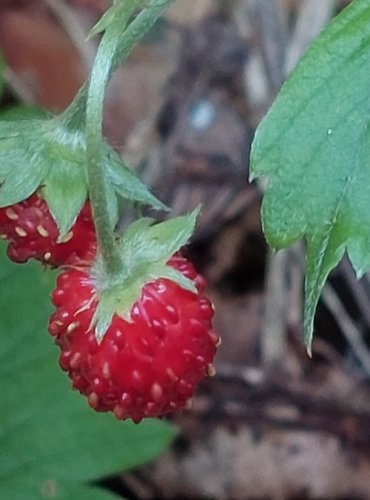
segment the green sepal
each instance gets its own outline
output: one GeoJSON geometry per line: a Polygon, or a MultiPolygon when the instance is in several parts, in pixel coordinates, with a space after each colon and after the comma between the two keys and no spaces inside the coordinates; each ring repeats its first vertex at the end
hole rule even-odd
{"type": "Polygon", "coordinates": [[[84,170],[78,165],[71,163],[62,161],[50,169],[44,181],[42,191],[43,196],[47,203],[50,211],[52,215],[57,222],[59,230],[59,240],[62,241],[74,223],[87,197],[87,185],[84,170]]]}
{"type": "MultiPolygon", "coordinates": [[[[43,119],[32,119],[0,121],[0,207],[15,204],[27,198],[40,188],[47,202],[60,231],[61,240],[68,233],[88,195],[86,165],[86,143],[84,131],[68,129],[59,117],[51,119],[47,117],[43,119]]],[[[113,229],[118,221],[118,197],[150,206],[158,210],[166,210],[165,204],[161,203],[122,161],[119,156],[111,147],[104,143],[102,156],[105,176],[105,185],[108,195],[110,220],[113,229]]]]}
{"type": "Polygon", "coordinates": [[[89,33],[88,32],[87,40],[89,40],[100,33],[104,32],[107,28],[112,22],[118,10],[119,5],[115,2],[103,15],[98,21],[91,29],[89,33]]]}
{"type": "Polygon", "coordinates": [[[22,121],[17,122],[9,121],[0,122],[0,207],[8,206],[21,201],[27,198],[36,191],[50,168],[50,164],[44,156],[38,153],[42,145],[41,137],[43,120],[38,120],[22,121]]]}
{"type": "Polygon", "coordinates": [[[177,283],[181,287],[194,292],[196,291],[195,284],[181,273],[166,264],[170,259],[188,240],[193,232],[199,208],[187,215],[178,217],[156,224],[149,218],[139,219],[130,225],[117,243],[124,266],[121,273],[113,277],[105,274],[104,267],[99,257],[92,272],[92,276],[99,296],[99,303],[92,321],[92,325],[95,329],[95,334],[98,341],[102,340],[114,314],[119,315],[127,321],[131,321],[131,311],[135,302],[139,300],[145,284],[160,278],[166,278],[177,283]]]}
{"type": "Polygon", "coordinates": [[[58,119],[45,119],[12,120],[0,122],[0,206],[8,206],[26,199],[40,188],[45,198],[61,232],[60,237],[63,238],[69,230],[86,198],[87,191],[84,166],[85,155],[83,138],[79,132],[71,133],[63,127],[58,119]]]}
{"type": "Polygon", "coordinates": [[[151,224],[151,218],[140,219],[129,226],[120,240],[121,254],[125,261],[136,265],[140,265],[147,262],[167,261],[173,254],[187,242],[193,232],[200,209],[199,207],[187,215],[179,216],[157,224],[151,224]]]}
{"type": "Polygon", "coordinates": [[[45,122],[44,131],[44,140],[42,153],[51,162],[51,167],[42,184],[42,193],[58,226],[60,242],[65,237],[74,223],[87,197],[87,183],[85,165],[85,143],[84,134],[78,131],[71,131],[64,127],[63,122],[57,118],[45,122]]]}
{"type": "Polygon", "coordinates": [[[120,212],[119,209],[118,197],[113,185],[111,183],[105,176],[105,187],[107,194],[108,215],[109,215],[110,226],[112,229],[114,231],[119,221],[120,212]]]}
{"type": "Polygon", "coordinates": [[[115,22],[117,17],[118,17],[121,24],[121,28],[122,32],[124,31],[132,13],[138,1],[129,0],[125,0],[125,3],[121,0],[114,0],[112,5],[103,15],[99,20],[91,29],[89,33],[87,38],[88,40],[100,33],[105,31],[115,22]],[[126,10],[126,15],[122,17],[122,11],[125,12],[126,10]]]}
{"type": "MultiPolygon", "coordinates": [[[[58,182],[54,183],[54,190],[59,188],[56,184],[60,184],[59,192],[60,198],[54,201],[52,212],[62,233],[61,237],[68,232],[77,215],[76,210],[81,207],[84,201],[83,196],[88,197],[87,184],[86,157],[86,140],[84,132],[76,130],[71,131],[64,126],[62,121],[57,119],[50,122],[46,128],[46,136],[48,140],[45,147],[50,155],[54,158],[53,166],[50,173],[50,179],[54,178],[58,182]]],[[[121,197],[128,200],[148,205],[158,210],[166,208],[155,196],[151,194],[147,187],[129,168],[125,166],[117,153],[107,144],[103,143],[102,157],[104,176],[104,187],[108,194],[108,207],[112,231],[119,219],[117,197],[121,197]]]]}
{"type": "Polygon", "coordinates": [[[161,278],[166,278],[177,283],[178,284],[183,288],[190,291],[196,293],[197,289],[193,281],[189,279],[185,276],[179,271],[169,266],[166,266],[161,272],[161,278]]]}
{"type": "Polygon", "coordinates": [[[110,325],[113,317],[115,313],[115,307],[111,298],[107,292],[101,295],[100,299],[90,325],[90,329],[94,329],[95,337],[98,343],[99,343],[103,340],[104,336],[110,325]]]}
{"type": "Polygon", "coordinates": [[[119,196],[125,199],[147,205],[157,210],[163,210],[167,211],[168,207],[159,200],[150,192],[148,188],[123,162],[118,154],[111,148],[104,143],[102,159],[107,178],[110,182],[119,196]]]}

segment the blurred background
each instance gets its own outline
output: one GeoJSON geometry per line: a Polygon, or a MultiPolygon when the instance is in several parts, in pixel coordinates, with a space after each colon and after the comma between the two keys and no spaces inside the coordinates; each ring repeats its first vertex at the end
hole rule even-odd
{"type": "MultiPolygon", "coordinates": [[[[332,273],[317,310],[312,360],[307,357],[301,338],[304,249],[302,243],[273,255],[268,249],[261,229],[260,212],[263,184],[248,183],[248,156],[254,132],[286,78],[309,43],[349,1],[328,0],[177,0],[114,76],[107,91],[104,128],[107,139],[157,195],[172,208],[171,215],[183,213],[203,204],[197,231],[186,252],[208,280],[208,293],[216,305],[215,329],[223,339],[216,362],[216,375],[203,383],[189,410],[171,420],[181,430],[170,448],[152,463],[111,477],[103,485],[127,499],[370,499],[370,276],[357,281],[347,259],[332,273]]],[[[86,34],[111,2],[106,0],[0,0],[1,113],[20,105],[20,114],[25,113],[24,105],[55,111],[64,110],[90,71],[98,40],[86,41],[86,34]]]]}

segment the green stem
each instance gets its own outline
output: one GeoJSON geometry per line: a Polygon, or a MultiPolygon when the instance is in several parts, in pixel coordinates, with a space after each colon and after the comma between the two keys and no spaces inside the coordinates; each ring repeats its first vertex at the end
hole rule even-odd
{"type": "Polygon", "coordinates": [[[105,175],[102,166],[101,158],[103,109],[105,89],[110,76],[122,59],[126,58],[134,46],[149,30],[173,0],[150,0],[148,7],[143,9],[126,29],[128,22],[141,0],[126,0],[117,6],[114,19],[107,28],[100,43],[89,82],[82,87],[72,103],[62,116],[65,126],[75,130],[82,129],[85,121],[86,129],[87,168],[90,203],[92,207],[98,242],[106,273],[113,276],[122,269],[123,264],[115,242],[114,233],[110,223],[105,175]]]}
{"type": "MultiPolygon", "coordinates": [[[[174,0],[150,0],[147,5],[130,24],[125,31],[124,36],[119,38],[115,54],[110,54],[111,62],[112,60],[108,79],[111,74],[117,67],[130,53],[133,48],[144,35],[152,28],[156,21],[160,18],[167,8],[174,0]]],[[[89,86],[87,81],[80,89],[72,102],[63,114],[62,118],[66,126],[71,129],[81,129],[85,123],[87,96],[89,86]]],[[[143,2],[140,0],[135,0],[135,5],[143,2]]]]}
{"type": "MultiPolygon", "coordinates": [[[[86,105],[85,111],[86,115],[86,140],[87,166],[89,193],[97,236],[100,251],[107,274],[113,275],[119,272],[122,267],[121,257],[115,244],[113,229],[110,223],[105,175],[102,166],[102,130],[104,95],[106,86],[112,69],[114,55],[117,51],[121,37],[126,37],[126,32],[122,32],[122,27],[126,26],[129,17],[133,14],[137,0],[123,2],[116,11],[116,17],[105,32],[98,49],[91,75],[85,101],[86,105]]],[[[86,92],[82,90],[78,96],[83,96],[86,92]]],[[[81,116],[81,108],[78,110],[81,116]]]]}

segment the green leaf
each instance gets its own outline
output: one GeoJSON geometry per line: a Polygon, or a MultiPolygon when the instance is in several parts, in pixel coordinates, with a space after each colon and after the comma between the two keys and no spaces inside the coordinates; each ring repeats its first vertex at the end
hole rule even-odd
{"type": "Polygon", "coordinates": [[[67,500],[94,499],[105,500],[116,496],[91,485],[92,481],[135,466],[153,458],[166,447],[174,435],[174,430],[163,421],[151,420],[135,425],[129,422],[118,422],[111,415],[95,413],[88,406],[84,398],[71,390],[67,376],[60,369],[57,362],[58,350],[53,344],[53,340],[46,332],[46,321],[52,309],[48,298],[54,277],[54,273],[42,271],[36,263],[19,266],[7,261],[3,245],[0,249],[0,363],[1,397],[0,440],[1,455],[0,466],[0,499],[35,500],[50,498],[67,500]]]}
{"type": "Polygon", "coordinates": [[[122,497],[112,493],[99,487],[92,486],[73,483],[69,484],[65,481],[58,478],[45,476],[41,481],[38,476],[34,481],[31,477],[26,477],[16,484],[12,477],[8,482],[7,478],[0,487],[0,493],[4,493],[4,498],[10,498],[13,500],[77,500],[85,499],[92,500],[117,500],[122,497]]]}
{"type": "Polygon", "coordinates": [[[258,128],[252,148],[251,167],[251,179],[264,175],[268,177],[268,184],[262,207],[263,225],[269,243],[275,248],[283,248],[304,237],[307,243],[305,315],[304,320],[305,341],[309,349],[312,341],[313,319],[320,293],[329,273],[347,251],[357,273],[360,277],[370,266],[370,226],[369,222],[370,204],[370,164],[369,160],[370,142],[369,128],[370,112],[370,0],[356,0],[336,17],[311,46],[281,91],[270,111],[258,128]]]}

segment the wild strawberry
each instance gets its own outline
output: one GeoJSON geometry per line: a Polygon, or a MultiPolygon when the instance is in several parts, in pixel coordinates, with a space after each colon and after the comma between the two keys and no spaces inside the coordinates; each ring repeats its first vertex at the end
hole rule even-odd
{"type": "Polygon", "coordinates": [[[131,418],[135,423],[146,417],[158,417],[184,408],[194,392],[196,386],[205,375],[212,373],[217,337],[211,327],[213,309],[210,303],[202,294],[205,283],[204,279],[198,275],[190,262],[177,254],[168,261],[168,266],[178,270],[195,284],[196,292],[186,290],[170,279],[162,278],[146,283],[142,289],[140,298],[131,309],[130,320],[126,320],[115,313],[101,343],[97,342],[91,323],[98,304],[98,292],[91,274],[78,270],[70,270],[59,275],[56,288],[52,295],[52,300],[57,309],[50,318],[49,329],[61,351],[59,360],[61,368],[68,373],[74,387],[87,397],[91,407],[98,411],[112,411],[117,419],[131,418]]]}
{"type": "Polygon", "coordinates": [[[29,258],[34,258],[42,262],[55,267],[66,264],[73,264],[80,261],[90,262],[94,257],[96,252],[96,241],[94,225],[92,218],[90,205],[86,201],[75,223],[65,238],[63,242],[57,243],[59,234],[57,226],[49,210],[46,201],[35,194],[25,200],[8,207],[0,208],[0,237],[9,241],[8,252],[9,258],[18,263],[26,262],[29,258]]]}

